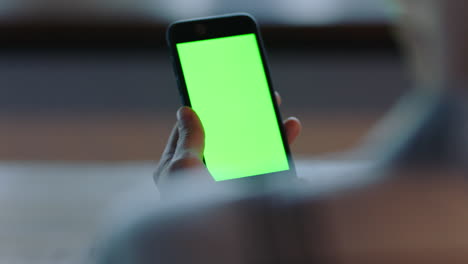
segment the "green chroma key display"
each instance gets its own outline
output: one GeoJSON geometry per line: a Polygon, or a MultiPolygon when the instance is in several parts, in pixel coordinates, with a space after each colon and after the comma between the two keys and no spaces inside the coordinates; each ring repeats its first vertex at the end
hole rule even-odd
{"type": "Polygon", "coordinates": [[[255,34],[240,35],[197,41],[180,43],[176,44],[191,105],[200,117],[205,130],[206,141],[204,155],[206,166],[214,178],[218,181],[240,178],[289,170],[288,158],[284,147],[267,80],[255,34]]]}

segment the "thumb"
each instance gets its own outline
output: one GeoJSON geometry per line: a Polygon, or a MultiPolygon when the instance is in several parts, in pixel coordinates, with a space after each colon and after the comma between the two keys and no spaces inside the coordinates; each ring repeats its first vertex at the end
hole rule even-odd
{"type": "Polygon", "coordinates": [[[196,157],[201,159],[203,155],[205,139],[204,130],[201,122],[198,116],[191,108],[187,107],[182,107],[177,111],[178,126],[179,138],[174,157],[181,158],[189,156],[196,157]]]}

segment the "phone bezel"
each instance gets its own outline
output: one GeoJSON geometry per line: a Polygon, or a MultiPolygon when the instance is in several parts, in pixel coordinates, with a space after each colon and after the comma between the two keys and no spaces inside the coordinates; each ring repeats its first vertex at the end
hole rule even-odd
{"type": "Polygon", "coordinates": [[[232,14],[179,21],[171,24],[167,31],[167,39],[172,59],[180,95],[185,106],[191,107],[190,100],[178,54],[176,44],[180,43],[246,34],[254,33],[256,37],[260,52],[274,108],[280,130],[284,148],[287,156],[290,169],[286,171],[265,174],[221,181],[216,182],[218,183],[235,181],[237,182],[241,181],[262,183],[267,180],[270,181],[274,178],[296,177],[296,172],[295,167],[287,139],[278,105],[276,101],[275,94],[271,78],[264,46],[258,25],[254,18],[251,15],[243,13],[232,14]],[[200,30],[200,27],[204,27],[207,31],[200,30]]]}

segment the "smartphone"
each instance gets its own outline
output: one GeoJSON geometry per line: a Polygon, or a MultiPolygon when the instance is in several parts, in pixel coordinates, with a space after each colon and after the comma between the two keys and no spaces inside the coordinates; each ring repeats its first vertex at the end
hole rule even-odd
{"type": "Polygon", "coordinates": [[[179,89],[184,105],[189,106],[198,114],[205,130],[205,140],[204,161],[209,171],[216,181],[221,181],[245,178],[272,177],[295,177],[295,170],[274,93],[263,46],[257,24],[253,17],[247,14],[231,14],[227,15],[174,22],[169,26],[167,36],[179,89]]]}

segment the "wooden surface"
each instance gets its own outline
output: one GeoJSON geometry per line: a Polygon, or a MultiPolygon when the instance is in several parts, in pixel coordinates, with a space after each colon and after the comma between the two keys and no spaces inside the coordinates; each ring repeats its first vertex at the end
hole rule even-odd
{"type": "MultiPolygon", "coordinates": [[[[157,160],[163,148],[175,121],[175,113],[155,114],[142,113],[126,114],[113,113],[105,114],[69,114],[65,115],[55,114],[34,114],[0,115],[0,160],[52,160],[75,161],[94,161],[157,160]]],[[[342,151],[355,145],[367,132],[381,115],[375,114],[336,114],[309,115],[301,111],[288,111],[293,112],[303,121],[304,129],[302,134],[293,147],[294,154],[301,156],[314,155],[342,151]]]]}

